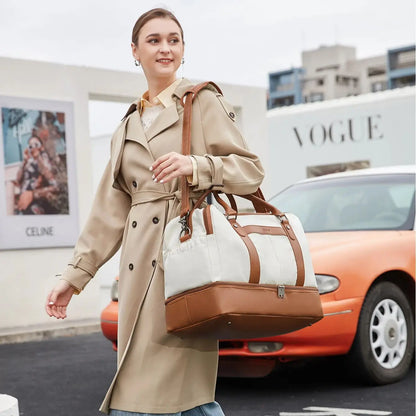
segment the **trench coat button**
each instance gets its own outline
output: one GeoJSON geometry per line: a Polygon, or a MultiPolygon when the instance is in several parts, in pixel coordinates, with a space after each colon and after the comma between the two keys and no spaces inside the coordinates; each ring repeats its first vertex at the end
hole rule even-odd
{"type": "Polygon", "coordinates": [[[137,222],[135,221],[132,222],[132,226],[134,229],[137,225],[137,222]]]}
{"type": "Polygon", "coordinates": [[[130,270],[133,270],[134,267],[132,263],[130,263],[128,267],[129,267],[130,270]]]}
{"type": "Polygon", "coordinates": [[[156,265],[156,260],[153,260],[152,263],[152,267],[155,267],[156,265]]]}
{"type": "Polygon", "coordinates": [[[154,224],[158,224],[159,223],[159,219],[156,217],[155,216],[152,220],[154,224]]]}
{"type": "Polygon", "coordinates": [[[134,180],[132,183],[133,187],[136,188],[137,188],[137,182],[134,180]]]}
{"type": "Polygon", "coordinates": [[[233,112],[229,112],[229,114],[230,118],[234,119],[235,117],[235,113],[233,112]]]}

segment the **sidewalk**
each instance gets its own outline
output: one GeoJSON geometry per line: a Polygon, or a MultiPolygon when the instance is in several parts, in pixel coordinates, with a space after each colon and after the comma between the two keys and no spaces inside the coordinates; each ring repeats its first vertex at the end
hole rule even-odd
{"type": "Polygon", "coordinates": [[[4,344],[19,343],[33,341],[40,341],[62,336],[70,336],[93,333],[101,331],[100,323],[99,319],[87,319],[89,320],[73,321],[54,321],[53,323],[41,325],[9,328],[0,328],[0,345],[4,344]]]}

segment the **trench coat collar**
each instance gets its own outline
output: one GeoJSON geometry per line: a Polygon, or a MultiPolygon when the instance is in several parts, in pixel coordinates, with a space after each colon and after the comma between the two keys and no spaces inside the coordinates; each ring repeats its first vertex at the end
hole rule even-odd
{"type": "Polygon", "coordinates": [[[193,85],[188,80],[184,79],[177,85],[172,95],[174,99],[174,103],[163,109],[156,119],[149,128],[146,133],[147,138],[148,142],[149,142],[160,133],[168,128],[179,120],[179,115],[181,112],[182,107],[179,103],[179,101],[185,91],[193,85]]]}
{"type": "Polygon", "coordinates": [[[194,85],[184,78],[175,89],[172,95],[174,99],[175,103],[163,109],[156,119],[149,128],[145,134],[140,119],[139,111],[134,111],[129,117],[128,133],[127,138],[136,141],[141,144],[146,148],[148,148],[147,144],[159,134],[168,128],[179,120],[179,115],[181,111],[181,107],[179,101],[185,91],[194,85]]]}
{"type": "MultiPolygon", "coordinates": [[[[176,103],[167,107],[162,111],[146,133],[145,133],[141,123],[139,111],[134,111],[124,120],[116,131],[113,138],[112,157],[112,168],[114,179],[116,179],[118,175],[121,163],[122,151],[126,138],[135,141],[141,145],[151,153],[149,147],[148,143],[160,133],[168,128],[179,120],[179,115],[181,112],[182,107],[178,102],[187,89],[194,85],[189,81],[184,78],[181,83],[178,85],[173,93],[174,100],[176,103]]],[[[134,104],[137,106],[137,100],[134,104]]]]}

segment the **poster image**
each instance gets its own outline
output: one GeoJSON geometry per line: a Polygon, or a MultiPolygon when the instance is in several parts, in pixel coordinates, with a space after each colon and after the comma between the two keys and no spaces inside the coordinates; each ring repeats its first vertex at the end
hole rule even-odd
{"type": "Polygon", "coordinates": [[[0,191],[3,196],[0,200],[0,249],[65,246],[74,244],[77,228],[77,209],[75,189],[75,165],[74,161],[73,112],[71,103],[28,99],[11,97],[0,97],[1,126],[0,131],[1,144],[0,153],[0,191]]]}

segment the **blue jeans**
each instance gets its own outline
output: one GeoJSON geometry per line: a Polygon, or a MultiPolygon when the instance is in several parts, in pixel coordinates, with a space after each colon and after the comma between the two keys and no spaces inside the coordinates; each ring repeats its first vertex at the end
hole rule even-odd
{"type": "Polygon", "coordinates": [[[220,406],[217,402],[212,402],[184,411],[175,413],[155,414],[132,412],[113,409],[110,410],[109,416],[154,416],[158,415],[169,416],[225,416],[220,406]]]}

